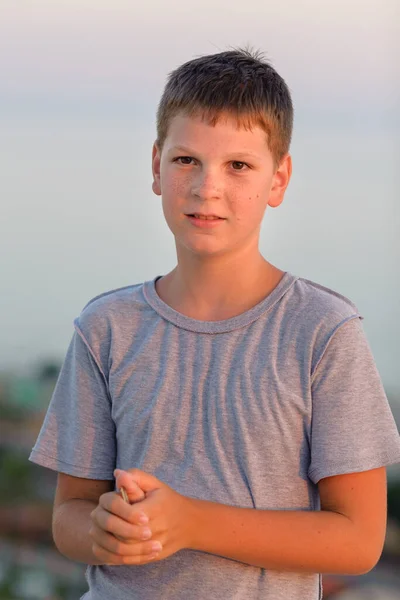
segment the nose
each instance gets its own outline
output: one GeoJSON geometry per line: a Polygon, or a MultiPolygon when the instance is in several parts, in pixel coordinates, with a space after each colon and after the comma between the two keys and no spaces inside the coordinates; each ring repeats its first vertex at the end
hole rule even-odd
{"type": "Polygon", "coordinates": [[[192,185],[192,191],[191,189],[193,195],[202,199],[220,198],[222,193],[221,188],[221,184],[218,177],[217,173],[209,171],[204,171],[197,175],[192,185]]]}

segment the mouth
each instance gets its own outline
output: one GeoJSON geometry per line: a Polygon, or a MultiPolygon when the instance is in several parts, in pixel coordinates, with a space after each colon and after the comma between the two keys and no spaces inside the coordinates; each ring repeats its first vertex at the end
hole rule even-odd
{"type": "Polygon", "coordinates": [[[226,219],[220,217],[210,218],[198,218],[191,214],[187,214],[186,216],[191,224],[195,227],[202,229],[208,229],[216,227],[220,224],[226,219]]]}
{"type": "Polygon", "coordinates": [[[207,221],[218,220],[225,220],[224,218],[214,215],[211,217],[206,217],[208,218],[196,216],[195,214],[187,214],[186,216],[196,219],[201,220],[207,221]]]}

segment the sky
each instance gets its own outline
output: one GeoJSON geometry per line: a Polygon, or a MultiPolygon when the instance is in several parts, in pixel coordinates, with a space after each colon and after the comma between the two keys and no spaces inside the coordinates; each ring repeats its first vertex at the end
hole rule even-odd
{"type": "Polygon", "coordinates": [[[357,305],[385,388],[392,397],[400,399],[398,368],[400,329],[399,232],[400,84],[396,65],[400,47],[399,3],[395,0],[322,2],[309,0],[226,2],[204,0],[200,3],[151,1],[141,4],[119,0],[0,1],[0,189],[2,216],[0,224],[1,318],[0,369],[28,370],[43,360],[62,360],[73,332],[73,321],[91,297],[108,290],[148,280],[171,270],[177,264],[173,237],[164,220],[160,198],[151,191],[151,149],[155,136],[155,111],[168,74],[181,63],[201,55],[247,45],[262,51],[288,83],[296,110],[292,147],[293,175],[282,206],[266,210],[260,240],[261,254],[278,267],[326,286],[350,298],[357,305]]]}

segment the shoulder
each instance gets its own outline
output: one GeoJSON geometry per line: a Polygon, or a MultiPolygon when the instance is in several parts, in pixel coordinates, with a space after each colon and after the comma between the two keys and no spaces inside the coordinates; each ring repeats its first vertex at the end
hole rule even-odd
{"type": "Polygon", "coordinates": [[[103,292],[90,299],[83,307],[81,314],[91,314],[100,313],[109,310],[111,310],[115,307],[121,308],[121,306],[130,304],[136,300],[144,283],[137,283],[103,292]]]}
{"type": "Polygon", "coordinates": [[[89,300],[83,307],[79,316],[74,319],[74,325],[86,338],[90,333],[105,336],[110,333],[113,328],[118,327],[119,323],[127,319],[132,319],[132,314],[136,308],[143,306],[142,293],[142,289],[143,283],[139,283],[113,289],[100,293],[89,300]]]}
{"type": "Polygon", "coordinates": [[[303,324],[308,326],[315,331],[321,329],[333,333],[334,330],[348,320],[357,317],[363,318],[357,306],[351,299],[335,290],[314,281],[301,277],[297,277],[291,289],[292,310],[296,313],[303,324]]]}
{"type": "Polygon", "coordinates": [[[289,305],[287,308],[293,324],[293,329],[296,333],[297,342],[303,347],[308,347],[311,351],[311,372],[315,368],[330,341],[337,331],[341,329],[346,323],[350,322],[353,336],[353,324],[356,329],[363,329],[360,322],[363,318],[357,306],[350,298],[335,290],[314,281],[300,277],[297,277],[290,289],[289,305]]]}
{"type": "Polygon", "coordinates": [[[314,321],[321,321],[328,325],[334,325],[354,316],[361,316],[358,308],[354,302],[346,296],[333,289],[311,280],[300,277],[298,277],[293,287],[293,293],[297,305],[313,318],[314,321]]]}

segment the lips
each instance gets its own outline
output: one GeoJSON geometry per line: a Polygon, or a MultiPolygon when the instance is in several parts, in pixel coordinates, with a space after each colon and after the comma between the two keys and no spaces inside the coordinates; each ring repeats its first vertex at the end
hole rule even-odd
{"type": "Polygon", "coordinates": [[[192,224],[193,226],[201,228],[213,228],[217,227],[220,223],[222,221],[226,219],[222,218],[217,218],[207,219],[197,218],[188,214],[187,217],[192,224]]]}
{"type": "Polygon", "coordinates": [[[216,215],[210,215],[192,214],[188,214],[186,215],[191,217],[198,218],[204,218],[206,217],[208,219],[223,219],[223,218],[216,215]]]}

